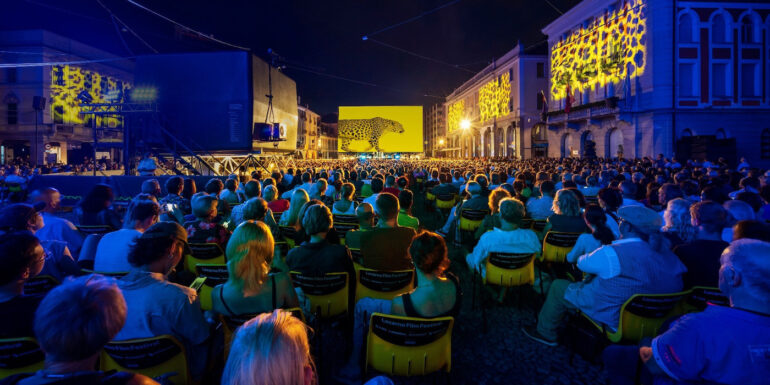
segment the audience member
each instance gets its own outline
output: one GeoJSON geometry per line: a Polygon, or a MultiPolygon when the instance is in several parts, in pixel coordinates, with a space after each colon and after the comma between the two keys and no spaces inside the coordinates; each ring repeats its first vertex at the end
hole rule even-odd
{"type": "Polygon", "coordinates": [[[374,209],[369,203],[361,203],[356,209],[355,213],[359,227],[358,229],[348,231],[345,236],[345,245],[351,249],[358,250],[362,249],[361,237],[363,233],[373,230],[375,219],[374,209]]]}
{"type": "Polygon", "coordinates": [[[554,214],[553,207],[553,200],[555,187],[553,182],[546,180],[539,185],[539,189],[542,196],[538,198],[532,197],[527,200],[526,210],[530,218],[537,220],[544,220],[554,214]]]}
{"type": "Polygon", "coordinates": [[[227,258],[228,278],[227,282],[216,286],[212,292],[213,311],[227,316],[248,315],[268,312],[274,309],[295,307],[299,304],[288,273],[269,273],[274,251],[274,241],[269,229],[264,223],[249,220],[239,225],[235,230],[229,240],[226,251],[227,258]]]}
{"type": "Polygon", "coordinates": [[[688,200],[681,198],[677,198],[672,200],[668,201],[667,207],[664,213],[664,225],[661,230],[664,236],[666,236],[673,247],[689,242],[695,239],[697,230],[695,226],[691,224],[691,204],[688,200]]]}
{"type": "Polygon", "coordinates": [[[339,201],[335,202],[332,208],[332,214],[351,215],[355,215],[357,204],[354,200],[354,196],[356,191],[355,186],[351,183],[344,183],[341,187],[341,198],[339,201]]]}
{"type": "Polygon", "coordinates": [[[409,269],[413,267],[412,263],[407,254],[408,249],[412,239],[416,233],[412,228],[398,226],[397,219],[400,208],[398,199],[394,195],[387,193],[379,193],[374,208],[378,219],[377,226],[370,231],[362,232],[361,237],[361,244],[366,246],[361,249],[363,266],[371,269],[388,271],[409,269]]]}
{"type": "Polygon", "coordinates": [[[229,238],[230,232],[223,226],[214,220],[218,213],[218,200],[215,195],[207,195],[204,193],[198,193],[193,197],[192,202],[193,213],[196,218],[194,221],[186,222],[184,225],[188,235],[188,240],[193,243],[216,243],[224,250],[229,238]]]}
{"type": "Polygon", "coordinates": [[[548,217],[548,222],[544,230],[544,234],[549,231],[579,233],[586,233],[588,229],[583,219],[580,214],[580,208],[577,196],[572,190],[559,190],[553,202],[553,208],[554,214],[548,217]]]}
{"type": "Polygon", "coordinates": [[[306,191],[302,189],[296,189],[291,195],[291,200],[288,212],[284,212],[281,216],[279,223],[280,226],[289,226],[297,228],[302,224],[298,223],[303,219],[299,216],[299,212],[305,204],[309,201],[309,197],[306,191]]]}
{"type": "Polygon", "coordinates": [[[567,262],[572,263],[577,263],[578,258],[584,255],[590,254],[604,245],[608,245],[616,240],[616,236],[607,225],[607,216],[604,211],[599,205],[593,204],[588,204],[583,214],[583,218],[591,233],[582,233],[578,238],[575,245],[566,257],[567,262]]]}
{"type": "Polygon", "coordinates": [[[499,203],[502,199],[512,197],[505,189],[498,187],[490,192],[488,199],[488,206],[490,210],[490,213],[484,217],[474,235],[477,240],[485,233],[495,228],[499,228],[501,225],[499,210],[499,203]]]}
{"type": "Polygon", "coordinates": [[[128,256],[135,241],[140,235],[159,220],[159,208],[157,203],[149,200],[134,200],[130,205],[124,228],[116,231],[105,234],[98,243],[94,260],[94,270],[98,272],[126,272],[131,269],[131,265],[128,260],[128,256]]]}
{"type": "Polygon", "coordinates": [[[17,231],[0,235],[0,338],[34,337],[33,326],[34,314],[41,300],[40,296],[24,295],[24,289],[25,282],[39,274],[43,269],[45,262],[45,251],[36,237],[27,231],[17,231]]]}
{"type": "Polygon", "coordinates": [[[189,368],[193,377],[199,380],[206,368],[209,349],[209,327],[203,315],[195,290],[168,281],[168,276],[182,260],[183,255],[190,252],[187,242],[187,234],[182,226],[173,222],[158,222],[149,228],[137,238],[128,255],[128,260],[131,265],[131,271],[117,282],[126,301],[127,311],[126,323],[114,339],[118,341],[167,335],[171,335],[181,342],[185,348],[189,368]]]}
{"type": "Polygon", "coordinates": [[[770,242],[770,224],[762,222],[758,220],[744,220],[735,224],[733,228],[734,240],[745,239],[754,239],[766,242],[770,242]]]}
{"type": "Polygon", "coordinates": [[[61,195],[59,191],[52,187],[47,187],[37,192],[35,201],[44,202],[45,206],[40,212],[43,219],[44,226],[36,231],[35,236],[42,241],[61,241],[66,243],[68,248],[73,255],[77,256],[83,243],[83,238],[75,225],[68,220],[56,215],[59,210],[61,202],[61,195]]]}
{"type": "Polygon", "coordinates": [[[118,229],[122,227],[120,216],[114,210],[112,206],[114,195],[112,188],[108,185],[104,184],[96,184],[90,191],[78,204],[75,211],[80,226],[108,226],[114,229],[118,229]]]}
{"type": "Polygon", "coordinates": [[[417,231],[420,225],[419,219],[411,215],[412,213],[412,207],[414,196],[411,190],[403,190],[398,193],[398,199],[400,208],[397,220],[398,226],[411,228],[417,231]]]}

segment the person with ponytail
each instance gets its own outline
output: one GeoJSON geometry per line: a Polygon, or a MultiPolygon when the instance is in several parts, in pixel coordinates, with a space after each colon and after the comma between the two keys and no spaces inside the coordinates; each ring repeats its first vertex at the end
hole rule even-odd
{"type": "Polygon", "coordinates": [[[579,236],[575,245],[566,258],[569,263],[576,263],[578,258],[583,255],[591,253],[602,246],[610,244],[616,239],[615,235],[609,227],[607,223],[607,216],[602,208],[596,204],[588,204],[582,216],[592,233],[584,233],[579,236]]]}

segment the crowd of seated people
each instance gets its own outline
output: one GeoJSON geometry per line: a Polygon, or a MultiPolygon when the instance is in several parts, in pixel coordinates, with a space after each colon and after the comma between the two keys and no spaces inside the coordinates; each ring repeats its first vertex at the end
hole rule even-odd
{"type": "Polygon", "coordinates": [[[390,300],[351,297],[347,335],[353,349],[346,364],[336,375],[338,381],[360,383],[364,332],[372,312],[423,318],[462,316],[460,280],[449,271],[449,242],[457,239],[463,211],[476,210],[487,214],[458,251],[464,255],[452,271],[476,271],[483,277],[491,253],[540,255],[547,232],[574,233],[577,240],[564,261],[584,274],[577,282],[541,270],[544,301],[531,325],[513,331],[548,346],[557,346],[569,315],[579,312],[611,332],[618,330],[622,305],[635,294],[669,294],[700,287],[720,288],[731,307],[709,306],[705,311],[670,320],[657,337],[632,348],[612,346],[604,353],[610,383],[633,383],[640,369],[642,380],[705,381],[716,383],[761,383],[770,373],[765,351],[770,333],[767,280],[770,245],[768,186],[770,175],[749,167],[735,172],[727,165],[645,159],[628,160],[541,159],[520,161],[436,159],[416,160],[307,160],[290,169],[213,179],[199,193],[193,178],[169,177],[164,185],[148,178],[122,214],[110,185],[95,185],[66,220],[60,212],[60,192],[49,187],[29,195],[34,204],[14,203],[0,209],[0,337],[35,337],[47,355],[45,370],[24,376],[9,377],[9,383],[48,384],[68,376],[89,378],[82,383],[153,383],[152,379],[128,373],[99,372],[94,363],[106,342],[171,335],[184,346],[192,379],[230,384],[275,383],[312,383],[316,378],[305,325],[280,308],[308,307],[306,295],[294,285],[289,271],[311,275],[346,272],[350,288],[356,287],[356,265],[380,271],[415,270],[415,289],[390,300]],[[201,293],[187,286],[183,273],[191,243],[217,243],[225,253],[227,278],[208,292],[211,310],[201,310],[201,293]],[[255,316],[236,331],[231,347],[217,342],[219,317],[255,316]],[[424,210],[426,192],[457,197],[452,209],[442,216],[431,204],[424,210]],[[28,283],[45,274],[61,284],[46,295],[25,293],[28,283]],[[333,226],[336,214],[354,215],[359,228],[339,234],[333,226]],[[107,231],[93,238],[81,235],[76,226],[103,226],[107,231]],[[440,217],[435,233],[425,229],[425,214],[440,217]],[[73,279],[90,271],[123,275],[114,281],[97,275],[73,279]],[[284,256],[278,251],[289,239],[294,247],[284,256]],[[211,370],[216,359],[223,361],[224,373],[211,370]],[[532,229],[533,220],[546,222],[542,232],[532,229]],[[266,381],[265,370],[282,380],[266,381]],[[94,328],[88,334],[78,324],[94,328]]]}

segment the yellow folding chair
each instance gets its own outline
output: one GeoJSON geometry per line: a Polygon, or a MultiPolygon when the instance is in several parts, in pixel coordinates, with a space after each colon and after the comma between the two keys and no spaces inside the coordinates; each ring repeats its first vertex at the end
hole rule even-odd
{"type": "Polygon", "coordinates": [[[203,310],[212,310],[213,304],[212,295],[214,287],[220,284],[224,284],[229,279],[229,274],[226,264],[199,264],[195,266],[195,272],[198,277],[207,277],[198,294],[202,311],[203,310]]]}
{"type": "Polygon", "coordinates": [[[663,323],[667,320],[683,313],[678,303],[689,294],[689,290],[675,293],[661,294],[637,294],[628,299],[621,307],[619,324],[617,331],[613,332],[608,329],[607,325],[599,324],[583,313],[583,316],[596,326],[612,343],[637,343],[647,337],[655,337],[663,323]]]}
{"type": "Polygon", "coordinates": [[[491,212],[488,210],[477,210],[460,208],[460,214],[459,229],[463,231],[473,232],[480,227],[484,217],[491,212]]]}
{"type": "Polygon", "coordinates": [[[451,372],[451,340],[454,318],[450,317],[430,318],[432,319],[400,316],[378,313],[372,313],[369,324],[364,372],[370,368],[388,375],[411,376],[420,376],[440,371],[451,372]]]}
{"type": "Polygon", "coordinates": [[[456,203],[456,195],[452,193],[448,194],[442,194],[436,195],[435,200],[437,209],[446,212],[450,211],[456,203]]]}
{"type": "Polygon", "coordinates": [[[196,273],[196,266],[199,264],[225,264],[226,262],[225,253],[219,245],[215,243],[190,243],[189,246],[193,254],[185,256],[185,269],[190,272],[196,273]]]}
{"type": "Polygon", "coordinates": [[[547,224],[547,220],[545,219],[541,220],[537,219],[533,219],[532,226],[532,230],[536,232],[537,233],[541,233],[545,228],[547,224]]]}
{"type": "Polygon", "coordinates": [[[0,379],[13,375],[23,373],[33,373],[44,368],[44,364],[45,356],[34,338],[26,337],[20,338],[0,339],[0,379]]]}
{"type": "Polygon", "coordinates": [[[312,313],[319,318],[324,319],[347,314],[349,305],[349,278],[347,272],[336,272],[319,275],[312,275],[291,271],[290,274],[293,285],[302,289],[306,301],[309,301],[309,307],[303,307],[312,309],[312,313]]]}
{"type": "MultiPolygon", "coordinates": [[[[534,261],[535,255],[530,253],[513,253],[491,252],[488,257],[486,263],[486,275],[482,280],[482,284],[498,286],[503,288],[520,287],[534,284],[534,261]]],[[[488,328],[486,313],[486,304],[482,299],[481,302],[483,326],[483,332],[486,333],[488,328]]],[[[472,309],[476,308],[476,291],[477,280],[474,272],[472,302],[472,309]]],[[[521,292],[518,296],[519,302],[521,297],[521,292]]],[[[483,298],[483,294],[480,289],[479,291],[483,298]]]]}
{"type": "Polygon", "coordinates": [[[48,275],[39,275],[27,280],[24,284],[24,295],[44,295],[61,283],[53,277],[48,275]]]}
{"type": "Polygon", "coordinates": [[[373,298],[390,300],[401,294],[409,292],[414,289],[415,273],[413,269],[408,270],[386,271],[382,271],[365,268],[355,263],[357,278],[356,284],[355,299],[356,302],[362,298],[368,297],[373,298]]]}
{"type": "Polygon", "coordinates": [[[573,233],[550,231],[545,236],[543,243],[543,251],[541,257],[541,261],[546,262],[565,263],[567,254],[571,251],[581,233],[573,233]]]}
{"type": "Polygon", "coordinates": [[[191,381],[184,347],[171,335],[162,335],[156,337],[118,341],[113,341],[106,344],[100,358],[100,370],[105,371],[113,370],[130,372],[142,374],[151,378],[165,376],[175,384],[187,384],[191,381]]]}
{"type": "Polygon", "coordinates": [[[723,294],[719,288],[713,287],[704,287],[696,286],[690,290],[687,296],[685,296],[681,304],[683,314],[684,313],[688,313],[697,312],[705,310],[708,305],[724,306],[729,307],[730,305],[729,299],[723,294]]]}
{"type": "Polygon", "coordinates": [[[120,279],[124,277],[124,276],[128,274],[128,272],[114,272],[96,271],[88,269],[81,269],[82,274],[96,274],[101,275],[106,277],[110,277],[116,279],[120,279]]]}

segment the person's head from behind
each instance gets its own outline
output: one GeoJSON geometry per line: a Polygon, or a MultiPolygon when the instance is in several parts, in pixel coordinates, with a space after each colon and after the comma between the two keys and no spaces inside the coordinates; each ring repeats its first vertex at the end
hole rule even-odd
{"type": "Polygon", "coordinates": [[[40,190],[36,190],[34,202],[45,202],[45,207],[42,211],[49,213],[54,213],[58,211],[59,206],[61,202],[61,196],[60,192],[56,189],[52,187],[47,187],[40,190]]]}
{"type": "Polygon", "coordinates": [[[193,195],[197,193],[197,186],[195,180],[190,178],[185,178],[184,180],[184,184],[181,196],[188,200],[191,199],[193,195]]]}
{"type": "Polygon", "coordinates": [[[678,198],[683,198],[684,195],[679,185],[672,183],[663,183],[658,192],[658,199],[660,204],[666,205],[668,201],[678,198]]]}
{"type": "Polygon", "coordinates": [[[224,183],[224,188],[231,192],[235,192],[235,191],[238,187],[238,179],[228,178],[224,183]]]}
{"type": "Polygon", "coordinates": [[[45,252],[38,239],[31,233],[27,231],[18,231],[16,232],[11,232],[0,235],[0,288],[16,292],[20,292],[23,287],[23,282],[38,275],[44,266],[45,260],[45,252]]]}
{"type": "Polygon", "coordinates": [[[500,219],[506,223],[518,226],[520,225],[521,221],[526,215],[526,210],[524,204],[519,200],[515,198],[508,197],[501,200],[499,204],[500,219]]]}
{"type": "Polygon", "coordinates": [[[737,222],[733,227],[733,240],[746,239],[754,239],[766,242],[770,242],[770,225],[766,223],[756,220],[745,220],[737,222]]]}
{"type": "Polygon", "coordinates": [[[159,181],[156,179],[147,179],[142,183],[141,188],[141,192],[146,194],[150,194],[158,198],[160,197],[162,193],[159,181]]]}
{"type": "Polygon", "coordinates": [[[739,183],[739,187],[745,191],[749,191],[751,192],[758,193],[760,188],[760,180],[756,177],[746,177],[741,179],[739,183]]]}
{"type": "Polygon", "coordinates": [[[271,313],[263,313],[243,324],[235,333],[222,377],[222,384],[235,385],[310,385],[315,383],[314,365],[311,357],[307,334],[307,328],[303,322],[284,310],[275,310],[271,313]]]}
{"type": "Polygon", "coordinates": [[[763,200],[759,194],[747,191],[743,191],[736,195],[735,199],[741,201],[745,202],[751,206],[755,213],[759,213],[761,209],[765,204],[763,200]]]}
{"type": "Polygon", "coordinates": [[[545,196],[553,197],[554,195],[555,186],[554,182],[550,181],[551,180],[547,180],[540,183],[539,189],[542,195],[545,196]]]}
{"type": "Polygon", "coordinates": [[[597,204],[588,204],[585,209],[583,216],[586,225],[590,228],[594,238],[598,240],[603,244],[609,244],[616,238],[607,225],[607,216],[604,210],[597,204]]]}
{"type": "Polygon", "coordinates": [[[289,225],[295,225],[298,221],[300,224],[302,219],[299,215],[300,210],[307,204],[310,199],[306,191],[302,189],[296,189],[292,194],[290,202],[289,225]]]}
{"type": "Polygon", "coordinates": [[[623,197],[629,199],[635,199],[637,192],[637,186],[634,182],[626,180],[620,183],[620,188],[622,192],[623,197]]]}
{"type": "Polygon", "coordinates": [[[395,176],[391,175],[387,175],[385,179],[385,186],[388,187],[392,187],[390,188],[396,187],[395,183],[396,181],[395,176]]]}
{"type": "Polygon", "coordinates": [[[552,209],[556,214],[570,216],[580,216],[580,208],[578,198],[572,190],[562,189],[557,192],[553,202],[553,206],[552,209]]]}
{"type": "Polygon", "coordinates": [[[212,221],[218,214],[217,210],[218,200],[215,195],[208,195],[205,193],[198,193],[193,196],[191,202],[193,215],[198,219],[204,221],[212,221]]]}
{"type": "Polygon", "coordinates": [[[274,239],[268,226],[262,222],[249,220],[240,224],[235,230],[228,241],[226,249],[228,271],[231,282],[235,283],[236,287],[241,287],[245,296],[256,295],[267,278],[274,251],[274,239]]]}
{"type": "Polygon", "coordinates": [[[664,230],[669,231],[682,232],[691,227],[691,217],[690,210],[691,204],[688,200],[681,198],[677,198],[672,200],[668,201],[667,206],[664,212],[664,230]]]}
{"type": "Polygon", "coordinates": [[[398,199],[393,194],[387,193],[382,193],[377,196],[374,208],[379,220],[386,222],[391,225],[393,225],[393,221],[397,220],[398,213],[400,208],[398,199]]]}
{"type": "Polygon", "coordinates": [[[45,352],[47,365],[62,363],[75,363],[87,360],[95,361],[106,343],[112,340],[122,328],[125,322],[127,313],[127,305],[121,292],[114,280],[98,275],[88,275],[66,281],[49,292],[40,304],[36,312],[34,323],[35,336],[41,348],[45,352]]]}
{"type": "Polygon", "coordinates": [[[93,213],[97,213],[109,207],[113,203],[114,195],[112,188],[106,184],[97,184],[88,193],[79,204],[83,211],[93,213]]]}
{"type": "Polygon", "coordinates": [[[499,212],[499,204],[502,199],[511,197],[511,194],[506,190],[502,188],[498,187],[491,192],[488,198],[488,205],[492,213],[494,214],[499,212]]]}
{"type": "Polygon", "coordinates": [[[731,301],[731,306],[745,307],[748,303],[766,303],[770,295],[770,282],[767,278],[770,274],[770,243],[752,239],[740,239],[732,242],[729,247],[724,250],[721,257],[721,265],[719,277],[719,288],[731,301]]]}
{"type": "Polygon", "coordinates": [[[433,232],[423,230],[414,236],[408,250],[410,256],[417,270],[424,275],[436,277],[443,277],[445,272],[450,267],[450,261],[448,257],[448,251],[444,238],[433,232]]]}
{"type": "Polygon", "coordinates": [[[174,222],[158,222],[150,227],[140,236],[136,239],[131,247],[127,258],[129,263],[136,268],[144,268],[149,271],[164,274],[168,274],[180,262],[184,252],[189,249],[187,242],[187,232],[182,226],[174,222]]]}
{"type": "Polygon", "coordinates": [[[376,194],[381,192],[382,191],[384,187],[383,182],[381,178],[373,178],[370,185],[371,187],[372,192],[376,194]]]}
{"type": "Polygon", "coordinates": [[[697,228],[701,235],[708,234],[715,235],[719,235],[727,224],[727,212],[719,203],[711,201],[703,201],[693,204],[690,208],[690,212],[691,224],[697,228]]]}
{"type": "Polygon", "coordinates": [[[243,220],[250,220],[263,221],[268,210],[268,206],[267,201],[258,197],[249,199],[244,205],[243,212],[243,220]]]}
{"type": "Polygon", "coordinates": [[[742,220],[751,220],[755,219],[755,213],[752,207],[747,203],[742,201],[736,200],[728,200],[722,206],[727,210],[728,214],[728,225],[732,226],[735,223],[742,220]]]}
{"type": "Polygon", "coordinates": [[[220,192],[224,189],[224,184],[220,179],[216,178],[212,178],[206,183],[205,187],[205,191],[207,194],[211,194],[217,196],[218,196],[220,192]]]}
{"type": "Polygon", "coordinates": [[[323,204],[312,204],[307,207],[302,218],[302,227],[307,235],[313,236],[324,237],[327,232],[331,229],[333,224],[331,211],[323,204]]]}
{"type": "Polygon", "coordinates": [[[356,186],[351,183],[344,183],[341,187],[341,193],[342,199],[350,201],[352,201],[354,195],[356,190],[355,187],[356,186]]]}
{"type": "Polygon", "coordinates": [[[182,193],[184,186],[184,179],[179,176],[173,176],[166,181],[165,186],[167,194],[172,195],[179,195],[182,193]]]}
{"type": "Polygon", "coordinates": [[[470,181],[472,182],[468,182],[466,188],[466,192],[471,196],[477,196],[481,195],[482,191],[482,188],[480,184],[474,181],[470,181]]]}
{"type": "Polygon", "coordinates": [[[129,208],[124,225],[124,228],[133,229],[144,231],[158,221],[160,213],[160,206],[155,202],[148,199],[135,199],[129,204],[129,208]]]}
{"type": "Polygon", "coordinates": [[[272,185],[268,185],[263,188],[262,196],[266,202],[271,202],[276,200],[278,196],[278,190],[276,186],[272,185]]]}
{"type": "Polygon", "coordinates": [[[362,202],[356,209],[355,213],[358,222],[360,226],[366,226],[370,227],[373,226],[375,216],[373,207],[370,203],[362,202]]]}
{"type": "Polygon", "coordinates": [[[414,194],[409,190],[401,190],[398,195],[398,199],[400,208],[410,212],[412,207],[414,194]]]}

